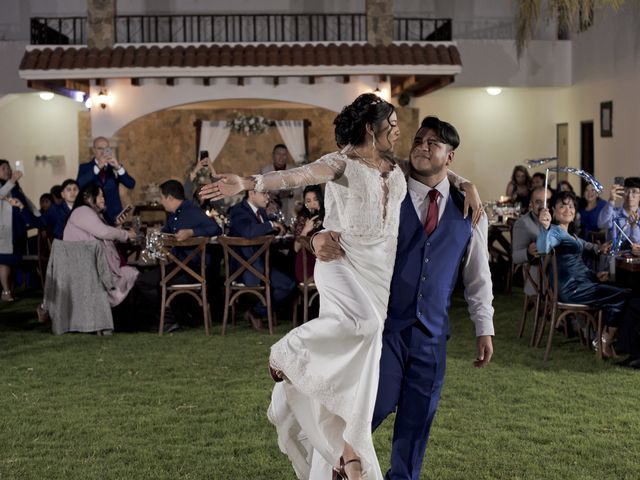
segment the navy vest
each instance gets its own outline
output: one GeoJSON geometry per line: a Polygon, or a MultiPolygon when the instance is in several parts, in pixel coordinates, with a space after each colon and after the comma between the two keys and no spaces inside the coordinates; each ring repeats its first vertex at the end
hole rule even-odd
{"type": "Polygon", "coordinates": [[[448,312],[451,294],[456,284],[459,268],[472,234],[471,216],[464,220],[462,210],[464,198],[458,190],[451,186],[447,205],[435,231],[428,238],[416,213],[409,192],[401,205],[399,235],[394,272],[390,288],[390,295],[385,330],[395,332],[402,330],[419,320],[433,336],[449,336],[448,312]]]}

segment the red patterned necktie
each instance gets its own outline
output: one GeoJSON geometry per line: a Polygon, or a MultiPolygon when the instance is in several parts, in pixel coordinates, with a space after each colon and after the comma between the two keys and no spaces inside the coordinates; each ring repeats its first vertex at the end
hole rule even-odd
{"type": "Polygon", "coordinates": [[[259,223],[263,223],[263,220],[261,215],[259,211],[260,210],[256,210],[256,216],[259,223]]]}
{"type": "Polygon", "coordinates": [[[107,175],[106,169],[102,168],[104,169],[100,169],[99,174],[100,183],[103,185],[106,183],[107,175]]]}
{"type": "Polygon", "coordinates": [[[439,211],[437,201],[440,195],[436,189],[433,189],[428,192],[429,202],[426,219],[425,218],[424,230],[427,236],[430,236],[437,226],[438,222],[438,217],[439,211]]]}

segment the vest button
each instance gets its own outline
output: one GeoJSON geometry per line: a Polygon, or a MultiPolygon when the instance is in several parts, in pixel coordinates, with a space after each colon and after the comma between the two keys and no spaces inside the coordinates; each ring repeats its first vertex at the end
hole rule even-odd
{"type": "Polygon", "coordinates": [[[426,276],[422,276],[421,278],[421,282],[422,280],[423,282],[426,280],[426,276]]]}
{"type": "Polygon", "coordinates": [[[418,298],[422,298],[423,297],[422,293],[419,293],[418,296],[418,298]]]}
{"type": "Polygon", "coordinates": [[[429,246],[431,245],[430,242],[427,242],[426,245],[429,246]]]}
{"type": "Polygon", "coordinates": [[[425,258],[425,263],[428,263],[429,262],[429,258],[425,258]]]}

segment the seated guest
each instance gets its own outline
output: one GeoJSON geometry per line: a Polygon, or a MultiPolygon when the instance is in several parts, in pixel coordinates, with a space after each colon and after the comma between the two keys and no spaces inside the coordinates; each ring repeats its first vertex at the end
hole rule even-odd
{"type": "MultiPolygon", "coordinates": [[[[164,208],[169,214],[167,222],[161,231],[175,235],[176,240],[182,241],[192,237],[214,237],[222,234],[222,230],[213,218],[208,217],[202,209],[193,203],[185,199],[184,185],[175,180],[169,180],[160,185],[161,201],[164,208]]],[[[160,306],[159,293],[161,277],[160,266],[143,272],[136,283],[136,288],[155,308],[160,306]]],[[[164,333],[169,333],[180,328],[175,316],[172,302],[172,309],[168,309],[165,314],[164,333]]],[[[194,279],[186,271],[181,271],[171,279],[170,284],[193,283],[194,279]]],[[[181,260],[185,259],[192,251],[194,247],[175,247],[172,253],[181,260]]],[[[197,272],[200,268],[200,256],[195,256],[190,265],[197,272]]],[[[169,272],[178,267],[174,264],[169,266],[169,272]]],[[[208,262],[208,257],[204,260],[208,262]]]]}
{"type": "Polygon", "coordinates": [[[18,207],[20,203],[35,209],[22,190],[18,183],[23,174],[19,171],[13,172],[7,160],[0,159],[0,285],[2,289],[0,301],[13,301],[13,276],[15,267],[19,265],[25,250],[27,239],[27,229],[18,207]]]}
{"type": "Polygon", "coordinates": [[[611,345],[617,329],[621,323],[628,294],[627,290],[600,282],[607,279],[609,273],[603,272],[596,275],[586,266],[582,259],[582,253],[586,250],[595,254],[608,251],[608,246],[599,246],[585,241],[575,236],[574,223],[576,212],[576,198],[572,192],[559,192],[555,199],[553,219],[548,209],[544,209],[540,212],[539,219],[542,226],[537,241],[538,252],[548,253],[555,248],[558,272],[558,297],[561,302],[589,305],[603,310],[604,323],[608,328],[601,340],[602,353],[606,358],[614,355],[611,345]]]}
{"type": "Polygon", "coordinates": [[[28,226],[43,229],[51,228],[54,238],[59,239],[63,239],[63,232],[69,216],[76,200],[79,190],[77,182],[72,179],[67,179],[62,183],[61,197],[64,201],[60,204],[53,204],[48,211],[39,217],[35,217],[28,208],[24,208],[24,205],[19,205],[24,220],[28,226]]]}
{"type": "Polygon", "coordinates": [[[40,208],[40,214],[44,214],[50,208],[53,203],[53,198],[51,194],[49,193],[45,193],[40,196],[39,202],[40,208]]]}
{"type": "MultiPolygon", "coordinates": [[[[608,203],[601,210],[598,220],[598,224],[599,228],[608,230],[611,239],[617,239],[621,236],[624,237],[615,226],[617,224],[631,241],[633,244],[640,244],[640,227],[639,223],[640,209],[640,177],[629,177],[624,180],[624,186],[616,185],[612,186],[608,203]],[[623,198],[623,206],[615,208],[615,201],[620,198],[623,198]]],[[[631,248],[628,241],[625,238],[622,243],[625,248],[631,248]]]]}
{"type": "Polygon", "coordinates": [[[112,273],[115,288],[108,292],[110,307],[118,306],[125,298],[134,285],[139,272],[135,268],[128,266],[121,257],[115,245],[116,241],[126,242],[136,238],[135,231],[112,227],[108,225],[104,217],[105,205],[105,198],[101,187],[92,183],[83,189],[77,197],[63,232],[63,241],[87,241],[98,240],[103,242],[106,259],[112,273]]]}
{"type": "Polygon", "coordinates": [[[537,172],[532,175],[531,180],[531,189],[533,190],[545,186],[546,175],[545,174],[540,172],[537,172]]]}
{"type": "Polygon", "coordinates": [[[50,192],[53,201],[56,205],[60,205],[63,201],[61,194],[62,189],[61,185],[55,185],[51,187],[50,192]]]}
{"type": "MultiPolygon", "coordinates": [[[[298,240],[299,237],[305,237],[309,238],[315,233],[321,230],[324,216],[323,193],[321,187],[317,185],[305,187],[303,194],[304,205],[294,224],[294,232],[295,238],[294,245],[294,249],[296,253],[295,264],[295,269],[296,279],[300,282],[306,281],[303,277],[303,266],[302,245],[298,240]]],[[[308,252],[307,257],[307,274],[309,278],[313,278],[315,262],[315,257],[308,252]]]]}
{"type": "Polygon", "coordinates": [[[601,211],[607,202],[599,197],[599,194],[592,184],[588,183],[585,188],[584,193],[584,200],[579,211],[580,221],[580,237],[588,241],[590,233],[599,231],[598,223],[598,219],[601,211]]]}
{"type": "Polygon", "coordinates": [[[521,165],[517,165],[513,170],[511,179],[506,188],[506,196],[510,198],[513,203],[520,203],[523,207],[529,204],[531,181],[527,168],[521,165]]]}
{"type": "MultiPolygon", "coordinates": [[[[528,213],[518,218],[513,227],[512,234],[512,258],[514,263],[518,265],[529,263],[532,265],[530,272],[532,278],[537,280],[539,274],[538,267],[540,258],[536,243],[541,225],[539,221],[539,217],[540,211],[544,208],[545,192],[544,186],[532,190],[528,213]]],[[[536,291],[526,278],[524,289],[526,295],[535,295],[536,291]]],[[[546,192],[547,201],[550,201],[551,193],[548,189],[546,192]]]]}
{"type": "MultiPolygon", "coordinates": [[[[264,192],[248,191],[243,201],[230,209],[229,214],[231,225],[229,235],[249,239],[278,232],[282,235],[285,231],[285,227],[280,223],[268,220],[266,209],[269,202],[269,194],[264,192]]],[[[286,299],[295,289],[295,282],[280,270],[271,266],[270,271],[272,302],[277,305],[286,299]]],[[[262,320],[267,314],[265,305],[259,303],[251,310],[247,314],[255,330],[261,328],[262,320]]],[[[253,287],[259,283],[259,279],[249,272],[245,271],[242,276],[242,282],[253,287]]],[[[245,247],[240,249],[240,253],[245,259],[249,259],[259,247],[245,247]]],[[[260,258],[253,264],[256,269],[263,272],[265,268],[260,258]]]]}

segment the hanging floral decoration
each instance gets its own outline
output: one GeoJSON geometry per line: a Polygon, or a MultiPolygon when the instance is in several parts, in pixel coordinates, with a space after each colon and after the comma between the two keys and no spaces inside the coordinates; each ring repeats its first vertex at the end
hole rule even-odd
{"type": "Polygon", "coordinates": [[[264,132],[268,128],[275,125],[274,121],[268,120],[261,116],[252,116],[238,115],[237,117],[227,122],[227,125],[236,133],[247,135],[259,134],[264,132]]]}

